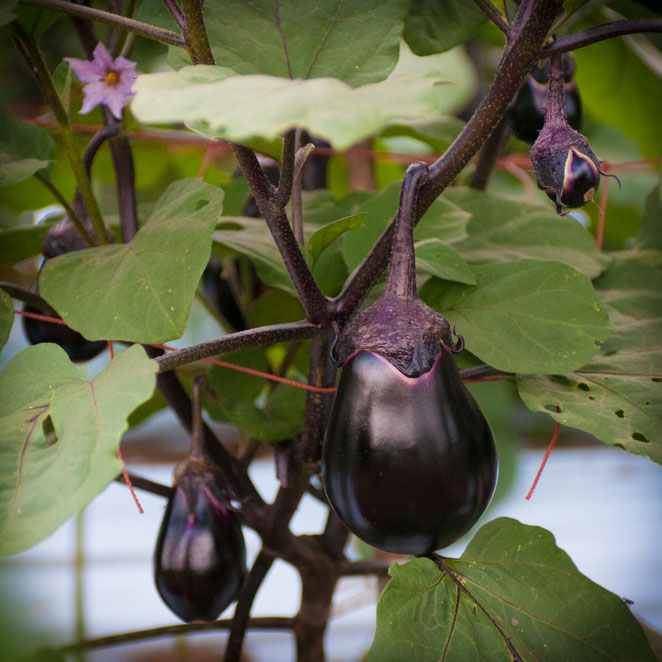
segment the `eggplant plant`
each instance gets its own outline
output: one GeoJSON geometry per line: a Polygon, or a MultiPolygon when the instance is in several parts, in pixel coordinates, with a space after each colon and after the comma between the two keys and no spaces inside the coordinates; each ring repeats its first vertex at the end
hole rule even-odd
{"type": "MultiPolygon", "coordinates": [[[[261,629],[287,632],[297,661],[329,660],[329,627],[341,579],[364,574],[381,579],[374,641],[353,656],[375,662],[395,660],[654,660],[639,619],[647,615],[581,573],[547,530],[491,511],[512,487],[518,447],[527,436],[593,437],[615,449],[662,463],[662,321],[659,308],[662,208],[657,170],[662,149],[656,59],[662,18],[650,3],[345,0],[76,2],[13,0],[0,10],[6,106],[0,112],[0,342],[0,419],[0,556],[0,574],[16,569],[21,554],[43,540],[115,481],[163,498],[162,528],[138,527],[154,552],[150,600],[164,622],[159,627],[87,638],[81,609],[74,642],[68,632],[37,652],[29,624],[11,625],[23,612],[12,595],[0,634],[17,655],[56,660],[120,643],[137,647],[151,638],[219,631],[211,641],[226,662],[238,661],[261,629]],[[126,470],[119,445],[126,433],[167,410],[192,438],[175,463],[160,446],[153,460],[175,467],[172,486],[126,470]],[[255,615],[254,602],[278,561],[295,568],[301,593],[294,614],[255,615]],[[306,496],[315,498],[324,514],[315,531],[300,535],[292,520],[306,496]],[[253,468],[273,462],[279,486],[269,499],[253,468]],[[624,179],[620,194],[599,180],[615,171],[624,179]],[[218,437],[216,423],[235,427],[239,442],[218,437]],[[516,136],[532,144],[528,162],[518,141],[508,141],[508,122],[516,136]]],[[[623,565],[621,550],[595,547],[613,563],[623,565]]]]}

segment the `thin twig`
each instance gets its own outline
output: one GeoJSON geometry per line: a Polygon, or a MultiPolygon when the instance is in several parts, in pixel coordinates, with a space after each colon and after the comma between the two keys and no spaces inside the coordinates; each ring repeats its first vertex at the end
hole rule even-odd
{"type": "Polygon", "coordinates": [[[65,0],[20,0],[25,4],[33,5],[64,12],[76,16],[112,25],[119,28],[133,32],[150,39],[166,44],[184,48],[186,44],[183,37],[174,32],[160,28],[110,12],[69,2],[65,0]]]}
{"type": "MultiPolygon", "coordinates": [[[[134,474],[130,472],[127,472],[130,481],[134,488],[139,489],[163,497],[168,498],[170,495],[171,487],[134,474]]],[[[123,474],[119,474],[115,479],[115,482],[127,484],[123,474]]]]}
{"type": "Polygon", "coordinates": [[[662,18],[650,18],[648,19],[637,19],[616,21],[586,29],[558,40],[543,49],[541,55],[547,57],[554,53],[559,54],[576,50],[603,40],[626,35],[640,33],[657,33],[662,32],[662,18]]]}
{"type": "Polygon", "coordinates": [[[474,0],[474,2],[492,22],[495,25],[507,36],[509,32],[510,28],[503,18],[501,14],[489,0],[474,0]]]}
{"type": "MultiPolygon", "coordinates": [[[[133,643],[150,639],[166,637],[173,637],[186,634],[227,630],[231,627],[232,619],[222,619],[212,622],[180,624],[130,632],[87,640],[78,643],[48,650],[55,653],[66,654],[84,650],[92,650],[133,643]]],[[[294,619],[286,617],[260,617],[251,619],[248,624],[248,629],[257,630],[292,630],[294,626],[294,619]]]]}
{"type": "Polygon", "coordinates": [[[180,29],[184,35],[186,32],[186,21],[183,14],[182,10],[176,0],[163,0],[164,5],[171,15],[173,19],[180,29]]]}
{"type": "Polygon", "coordinates": [[[223,660],[227,662],[239,662],[244,638],[249,621],[250,612],[256,595],[276,557],[273,552],[262,549],[256,558],[241,591],[235,610],[223,660]]]}

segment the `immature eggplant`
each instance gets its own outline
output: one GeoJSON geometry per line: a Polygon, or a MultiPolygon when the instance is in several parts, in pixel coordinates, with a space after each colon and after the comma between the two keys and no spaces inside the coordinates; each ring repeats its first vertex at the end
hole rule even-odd
{"type": "Polygon", "coordinates": [[[234,600],[243,583],[246,572],[246,555],[243,534],[236,516],[226,505],[225,498],[218,486],[218,476],[205,465],[189,462],[180,468],[166,508],[156,545],[154,560],[154,573],[157,590],[166,604],[178,617],[187,622],[215,620],[234,600]]]}
{"type": "MultiPolygon", "coordinates": [[[[33,345],[45,342],[52,342],[63,348],[72,362],[84,362],[90,360],[100,354],[107,346],[107,341],[92,341],[88,340],[78,332],[64,325],[45,321],[29,317],[23,317],[22,321],[24,332],[29,343],[33,345]]],[[[69,252],[85,249],[87,245],[67,215],[62,220],[49,229],[43,240],[42,252],[44,259],[42,266],[50,259],[69,252]]],[[[47,312],[30,305],[24,305],[24,312],[53,316],[52,312],[47,312]]],[[[93,232],[91,223],[83,216],[88,232],[93,232]]]]}
{"type": "MultiPolygon", "coordinates": [[[[545,111],[548,99],[549,60],[542,67],[535,65],[519,90],[507,114],[508,123],[514,135],[525,142],[534,143],[543,127],[545,120],[545,111]]],[[[571,53],[567,53],[563,55],[564,61],[564,104],[566,116],[569,125],[576,130],[580,130],[582,121],[581,102],[574,75],[575,64],[574,57],[571,53]]]]}
{"type": "Polygon", "coordinates": [[[223,486],[223,476],[204,451],[200,403],[201,379],[197,377],[194,381],[193,414],[193,432],[189,458],[175,468],[173,485],[156,543],[154,558],[154,576],[157,589],[165,603],[178,617],[187,622],[215,620],[236,598],[246,576],[246,549],[241,526],[236,514],[229,508],[223,486]]]}
{"type": "Polygon", "coordinates": [[[460,337],[455,343],[447,320],[421,302],[416,294],[413,230],[416,191],[428,174],[425,164],[412,164],[405,175],[389,272],[384,295],[344,328],[334,348],[335,357],[344,364],[322,451],[322,479],[328,500],[350,531],[369,544],[389,552],[420,555],[449,545],[468,531],[486,509],[496,484],[497,460],[494,439],[485,417],[462,383],[451,355],[464,346],[460,337]]]}
{"type": "MultiPolygon", "coordinates": [[[[24,332],[29,343],[33,345],[45,342],[50,342],[59,345],[67,354],[72,362],[84,362],[90,360],[102,352],[107,346],[107,341],[91,341],[84,338],[81,334],[65,325],[23,316],[22,321],[24,332]]],[[[24,305],[23,312],[45,315],[44,311],[29,305],[24,305]]]]}
{"type": "Polygon", "coordinates": [[[563,57],[552,55],[549,82],[549,91],[544,126],[531,149],[530,156],[534,169],[538,185],[555,203],[557,213],[564,214],[564,208],[578,208],[592,200],[599,186],[601,173],[600,162],[592,150],[586,138],[569,126],[565,113],[563,79],[563,57]]]}

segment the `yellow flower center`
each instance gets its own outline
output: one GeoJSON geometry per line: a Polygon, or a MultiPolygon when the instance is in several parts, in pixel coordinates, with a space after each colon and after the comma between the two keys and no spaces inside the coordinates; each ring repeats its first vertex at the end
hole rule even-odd
{"type": "Polygon", "coordinates": [[[120,77],[118,73],[114,71],[110,71],[105,74],[104,80],[107,86],[112,86],[116,85],[119,81],[120,77]]]}

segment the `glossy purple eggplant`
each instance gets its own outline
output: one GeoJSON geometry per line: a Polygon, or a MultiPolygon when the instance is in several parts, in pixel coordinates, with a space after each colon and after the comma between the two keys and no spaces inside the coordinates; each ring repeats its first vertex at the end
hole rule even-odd
{"type": "Polygon", "coordinates": [[[370,545],[389,552],[420,555],[448,546],[465,534],[485,510],[495,489],[498,464],[494,439],[487,421],[473,398],[462,383],[450,353],[444,351],[438,355],[432,369],[418,377],[407,377],[387,360],[373,353],[362,351],[351,357],[344,365],[323,449],[322,477],[327,496],[339,516],[353,533],[370,545]]]}
{"type": "Polygon", "coordinates": [[[227,507],[225,498],[218,486],[218,477],[203,464],[189,461],[176,471],[176,480],[166,508],[156,545],[154,559],[154,574],[157,590],[166,604],[178,617],[187,622],[215,620],[235,599],[243,583],[246,573],[246,550],[241,526],[234,512],[227,507]]]}

